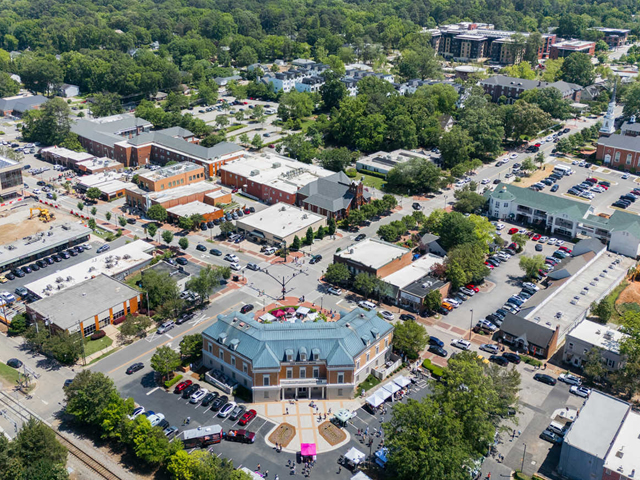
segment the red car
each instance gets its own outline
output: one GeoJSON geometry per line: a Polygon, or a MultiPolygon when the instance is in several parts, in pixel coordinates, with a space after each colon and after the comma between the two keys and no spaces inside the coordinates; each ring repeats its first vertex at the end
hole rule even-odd
{"type": "Polygon", "coordinates": [[[536,143],[535,145],[534,143],[534,147],[538,147],[538,148],[542,145],[540,143],[536,143]]]}
{"type": "Polygon", "coordinates": [[[243,414],[238,423],[243,426],[246,425],[256,417],[257,413],[255,410],[251,409],[243,414]]]}
{"type": "Polygon", "coordinates": [[[490,264],[492,263],[487,262],[483,263],[492,270],[495,268],[494,265],[490,264]]]}
{"type": "Polygon", "coordinates": [[[190,380],[186,380],[177,384],[174,390],[174,393],[179,393],[186,389],[187,387],[191,386],[193,382],[190,380]]]}
{"type": "Polygon", "coordinates": [[[514,227],[514,228],[509,229],[508,234],[511,235],[518,233],[519,229],[514,227]]]}
{"type": "Polygon", "coordinates": [[[547,272],[541,269],[539,269],[539,274],[544,277],[545,277],[549,274],[547,272]]]}
{"type": "Polygon", "coordinates": [[[248,102],[246,101],[243,102],[244,105],[248,105],[248,102]]]}
{"type": "Polygon", "coordinates": [[[561,250],[567,253],[571,253],[573,251],[567,247],[563,246],[562,246],[558,248],[560,249],[558,250],[561,250]]]}
{"type": "Polygon", "coordinates": [[[608,190],[609,187],[608,186],[603,184],[599,184],[598,186],[599,186],[605,190],[608,190]]]}
{"type": "Polygon", "coordinates": [[[233,190],[232,188],[232,193],[237,193],[239,189],[238,188],[234,188],[233,190]]]}
{"type": "Polygon", "coordinates": [[[244,214],[249,215],[251,212],[252,211],[248,208],[245,208],[244,210],[244,214]]]}
{"type": "Polygon", "coordinates": [[[476,286],[472,284],[469,284],[465,287],[477,293],[479,292],[479,288],[476,286]]]}
{"type": "Polygon", "coordinates": [[[539,234],[535,234],[531,239],[534,241],[538,241],[541,237],[541,235],[539,234]]]}

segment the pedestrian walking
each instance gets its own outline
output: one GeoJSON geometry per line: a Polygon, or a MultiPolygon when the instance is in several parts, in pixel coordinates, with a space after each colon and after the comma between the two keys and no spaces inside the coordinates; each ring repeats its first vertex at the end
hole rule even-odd
{"type": "Polygon", "coordinates": [[[342,467],[340,464],[338,467],[338,474],[340,474],[342,469],[342,467]]]}
{"type": "Polygon", "coordinates": [[[259,462],[257,466],[257,471],[260,471],[261,469],[261,465],[259,462]]]}
{"type": "Polygon", "coordinates": [[[286,416],[287,415],[289,414],[288,407],[286,407],[285,412],[286,416]]]}
{"type": "Polygon", "coordinates": [[[187,422],[186,422],[188,426],[190,423],[190,419],[191,421],[190,417],[187,417],[187,422]]]}
{"type": "Polygon", "coordinates": [[[277,473],[274,478],[274,480],[279,480],[279,476],[277,473]]]}
{"type": "Polygon", "coordinates": [[[267,471],[266,469],[264,476],[264,478],[267,478],[269,473],[268,469],[267,471]]]}

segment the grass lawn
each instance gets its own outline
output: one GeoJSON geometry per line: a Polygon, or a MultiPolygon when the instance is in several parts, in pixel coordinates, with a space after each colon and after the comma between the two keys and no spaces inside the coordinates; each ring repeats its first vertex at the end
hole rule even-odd
{"type": "Polygon", "coordinates": [[[126,280],[126,284],[133,288],[137,290],[141,290],[137,285],[138,282],[141,281],[142,275],[143,274],[139,273],[126,280]]]}
{"type": "Polygon", "coordinates": [[[226,128],[226,132],[227,134],[239,129],[240,129],[246,126],[247,125],[240,124],[236,124],[226,128]]]}
{"type": "Polygon", "coordinates": [[[19,378],[19,375],[17,370],[1,362],[0,363],[0,379],[4,383],[11,386],[15,386],[19,378]]]}
{"type": "Polygon", "coordinates": [[[375,188],[379,190],[383,190],[383,186],[386,182],[386,180],[382,178],[376,176],[370,175],[360,171],[355,178],[356,179],[364,178],[363,182],[365,186],[375,188]]]}
{"type": "Polygon", "coordinates": [[[358,386],[358,390],[360,391],[365,390],[363,391],[367,392],[372,388],[380,384],[380,380],[373,376],[374,375],[370,375],[358,386]]]}
{"type": "Polygon", "coordinates": [[[85,355],[89,356],[108,347],[112,345],[113,341],[110,337],[106,336],[96,340],[85,340],[85,355]]]}

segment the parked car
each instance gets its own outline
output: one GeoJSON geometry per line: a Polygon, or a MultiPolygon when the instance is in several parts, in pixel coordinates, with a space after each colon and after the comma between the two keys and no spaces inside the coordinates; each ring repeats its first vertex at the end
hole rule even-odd
{"type": "Polygon", "coordinates": [[[442,357],[446,357],[448,355],[447,351],[443,348],[437,345],[430,345],[428,349],[428,351],[442,357]]]}
{"type": "Polygon", "coordinates": [[[501,351],[497,345],[489,344],[483,344],[479,347],[481,351],[482,350],[492,354],[497,354],[501,351]]]}
{"type": "Polygon", "coordinates": [[[230,419],[235,421],[239,418],[244,415],[246,411],[246,407],[241,405],[236,405],[236,406],[233,410],[229,416],[230,419]]]}
{"type": "Polygon", "coordinates": [[[206,246],[202,244],[198,244],[196,247],[196,250],[204,252],[208,251],[206,246]]]}
{"type": "Polygon", "coordinates": [[[547,441],[554,443],[562,443],[563,439],[562,437],[552,432],[548,429],[546,429],[540,434],[540,438],[547,441]]]}
{"type": "Polygon", "coordinates": [[[190,398],[189,402],[192,404],[196,404],[200,402],[208,393],[208,389],[201,389],[191,395],[190,398]]]}
{"type": "Polygon", "coordinates": [[[165,436],[165,437],[170,438],[174,437],[179,431],[179,429],[177,427],[173,426],[169,426],[164,429],[163,432],[165,436]]]}
{"type": "Polygon", "coordinates": [[[318,262],[322,260],[322,256],[318,254],[319,255],[315,255],[310,259],[309,263],[312,264],[318,263],[318,262]]]}
{"type": "Polygon", "coordinates": [[[213,411],[219,411],[228,401],[228,396],[227,398],[226,394],[215,399],[211,405],[210,409],[213,411]]]}
{"type": "Polygon", "coordinates": [[[239,424],[244,426],[251,422],[257,415],[257,412],[252,409],[243,414],[239,421],[239,424]]]}
{"type": "Polygon", "coordinates": [[[579,386],[571,386],[570,389],[570,393],[581,397],[586,398],[590,395],[591,391],[591,390],[585,387],[579,386]]]}
{"type": "Polygon", "coordinates": [[[340,295],[342,294],[342,290],[339,288],[334,286],[330,286],[327,290],[328,293],[335,295],[340,295]]]}
{"type": "Polygon", "coordinates": [[[569,373],[563,373],[558,377],[558,381],[559,380],[570,385],[579,386],[581,385],[582,381],[579,377],[576,376],[569,373]]]}
{"type": "Polygon", "coordinates": [[[392,321],[394,318],[394,314],[386,310],[384,310],[380,312],[380,314],[385,320],[392,321]]]}
{"type": "Polygon", "coordinates": [[[536,373],[533,378],[538,381],[552,386],[556,385],[557,381],[557,380],[549,375],[540,373],[536,373]]]}
{"type": "Polygon", "coordinates": [[[460,287],[460,291],[466,295],[472,296],[475,295],[476,291],[468,288],[469,287],[460,287]]]}
{"type": "Polygon", "coordinates": [[[440,347],[444,347],[444,342],[439,339],[436,337],[430,336],[429,340],[429,344],[431,345],[435,345],[440,347]]]}
{"type": "Polygon", "coordinates": [[[175,321],[176,325],[180,325],[187,322],[195,317],[195,312],[190,312],[192,313],[185,313],[183,314],[175,321]]]}
{"type": "Polygon", "coordinates": [[[248,269],[253,271],[257,271],[260,270],[259,266],[255,263],[248,263],[246,267],[248,269]]]}
{"type": "Polygon", "coordinates": [[[234,254],[226,254],[224,258],[224,260],[234,263],[235,263],[239,262],[239,258],[234,254]]]}
{"type": "Polygon", "coordinates": [[[469,350],[472,344],[468,341],[463,339],[456,339],[452,340],[451,345],[461,349],[464,350],[469,350]]]}
{"type": "Polygon", "coordinates": [[[198,384],[192,384],[184,390],[183,390],[182,394],[182,398],[185,399],[189,398],[201,388],[202,387],[198,384]]]}
{"type": "Polygon", "coordinates": [[[139,406],[135,408],[134,408],[133,412],[129,415],[128,414],[128,418],[131,420],[133,420],[137,417],[145,412],[145,411],[144,407],[140,406],[139,406]]]}
{"type": "Polygon", "coordinates": [[[416,319],[414,315],[410,314],[402,314],[399,316],[400,320],[407,321],[415,321],[416,319]]]}
{"type": "Polygon", "coordinates": [[[191,386],[193,382],[190,380],[186,380],[177,384],[175,388],[174,389],[174,393],[178,393],[182,392],[186,389],[191,386]]]}
{"type": "Polygon", "coordinates": [[[233,402],[229,402],[221,408],[218,414],[219,417],[224,418],[225,418],[230,415],[230,414],[236,406],[237,405],[236,403],[232,401],[233,402]]]}
{"type": "Polygon", "coordinates": [[[144,368],[144,364],[141,362],[137,362],[128,367],[126,371],[126,374],[130,375],[144,368]]]}
{"type": "Polygon", "coordinates": [[[176,260],[176,262],[180,265],[184,266],[188,264],[188,260],[186,258],[182,257],[178,257],[176,260]]]}
{"type": "Polygon", "coordinates": [[[502,358],[503,357],[508,360],[508,361],[517,365],[521,363],[521,358],[518,354],[510,352],[506,352],[502,354],[502,358]]]}
{"type": "Polygon", "coordinates": [[[242,443],[254,443],[256,434],[252,432],[242,429],[231,429],[223,433],[224,438],[229,441],[232,441],[242,443]]]}
{"type": "Polygon", "coordinates": [[[22,367],[23,363],[23,362],[16,358],[10,358],[5,364],[11,367],[17,369],[22,367]]]}
{"type": "Polygon", "coordinates": [[[241,313],[247,313],[253,310],[254,306],[251,304],[246,304],[245,306],[244,304],[242,308],[241,306],[241,313]]]}
{"type": "Polygon", "coordinates": [[[217,392],[210,392],[202,399],[201,406],[206,407],[210,405],[219,395],[217,392]]]}
{"type": "Polygon", "coordinates": [[[171,321],[167,321],[162,324],[158,327],[157,332],[159,334],[163,334],[167,332],[175,327],[175,322],[171,321]]]}

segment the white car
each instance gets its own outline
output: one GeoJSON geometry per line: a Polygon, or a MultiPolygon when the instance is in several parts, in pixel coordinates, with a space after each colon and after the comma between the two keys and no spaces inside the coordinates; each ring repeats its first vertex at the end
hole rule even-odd
{"type": "Polygon", "coordinates": [[[499,222],[496,226],[496,229],[499,230],[503,230],[505,227],[505,225],[500,223],[499,222]]]}
{"type": "Polygon", "coordinates": [[[546,236],[543,236],[539,239],[539,243],[545,243],[550,239],[546,236]]]}
{"type": "Polygon", "coordinates": [[[564,245],[565,241],[563,240],[557,240],[556,245],[556,246],[560,246],[564,245]]]}
{"type": "Polygon", "coordinates": [[[511,255],[505,252],[500,252],[496,255],[501,259],[504,259],[505,261],[511,258],[511,255]]]}
{"type": "Polygon", "coordinates": [[[629,177],[629,175],[625,173],[626,174],[623,174],[621,178],[624,179],[628,179],[629,177]]]}
{"type": "Polygon", "coordinates": [[[579,163],[579,161],[575,160],[573,162],[572,160],[572,165],[578,165],[579,163]]]}
{"type": "Polygon", "coordinates": [[[472,344],[468,341],[463,339],[456,339],[452,340],[451,345],[461,349],[464,350],[469,350],[472,344]]]}
{"type": "Polygon", "coordinates": [[[518,154],[516,153],[511,153],[509,156],[509,158],[514,159],[518,157],[518,154]]]}
{"type": "Polygon", "coordinates": [[[230,402],[223,406],[223,407],[218,414],[218,416],[222,418],[226,418],[233,410],[237,405],[235,402],[230,402]]]}
{"type": "Polygon", "coordinates": [[[455,186],[458,187],[463,187],[465,184],[465,182],[461,181],[459,181],[455,183],[455,186]]]}
{"type": "Polygon", "coordinates": [[[581,397],[586,398],[590,395],[591,391],[591,390],[585,387],[579,386],[572,386],[570,389],[570,393],[574,394],[581,397]]]}
{"type": "Polygon", "coordinates": [[[482,180],[481,183],[483,185],[490,183],[490,179],[486,178],[482,180]]]}
{"type": "Polygon", "coordinates": [[[547,243],[549,244],[547,245],[555,245],[557,241],[557,239],[552,237],[552,238],[549,239],[547,243]]]}
{"type": "Polygon", "coordinates": [[[579,386],[580,386],[582,382],[580,378],[574,375],[567,373],[566,374],[562,374],[557,378],[561,381],[570,385],[579,386]]]}
{"type": "Polygon", "coordinates": [[[386,320],[391,321],[394,319],[394,315],[391,312],[384,310],[380,312],[380,315],[386,320]]]}
{"type": "Polygon", "coordinates": [[[523,228],[522,228],[518,230],[518,234],[526,234],[527,230],[523,228]]]}
{"type": "Polygon", "coordinates": [[[239,263],[235,262],[234,262],[229,265],[230,269],[235,271],[239,271],[242,269],[239,263]]]}
{"type": "Polygon", "coordinates": [[[83,244],[82,243],[82,247],[86,250],[91,250],[92,248],[91,244],[87,243],[83,244]]]}
{"type": "Polygon", "coordinates": [[[529,282],[524,282],[522,283],[522,287],[523,287],[535,290],[535,291],[539,291],[540,289],[538,286],[533,283],[529,282]]]}
{"type": "Polygon", "coordinates": [[[40,194],[41,192],[41,190],[36,188],[37,189],[35,189],[31,192],[34,194],[40,194]]]}
{"type": "Polygon", "coordinates": [[[461,304],[461,302],[455,299],[450,298],[446,298],[445,297],[444,302],[449,303],[449,304],[454,306],[454,308],[458,308],[461,304]]]}
{"type": "Polygon", "coordinates": [[[593,187],[590,189],[592,192],[599,193],[603,193],[605,191],[602,187],[596,186],[597,187],[593,187]]]}
{"type": "Polygon", "coordinates": [[[208,389],[201,389],[191,395],[190,399],[190,403],[195,404],[199,403],[204,397],[208,392],[208,389]]]}
{"type": "Polygon", "coordinates": [[[234,254],[226,254],[224,258],[224,260],[234,263],[235,263],[239,262],[239,258],[234,254]]]}
{"type": "Polygon", "coordinates": [[[328,294],[329,293],[335,295],[340,295],[342,294],[342,290],[341,289],[337,287],[332,286],[327,289],[328,294]]]}
{"type": "Polygon", "coordinates": [[[130,420],[134,420],[137,417],[145,412],[145,411],[144,407],[138,405],[128,417],[130,420]]]}
{"type": "Polygon", "coordinates": [[[148,419],[151,424],[151,426],[157,426],[161,421],[165,419],[165,417],[162,413],[158,413],[148,417],[148,419]]]}

